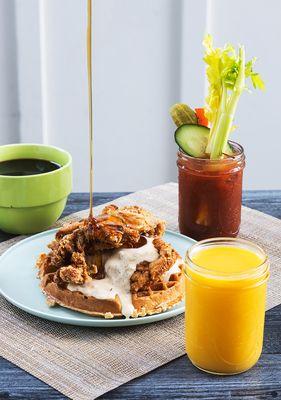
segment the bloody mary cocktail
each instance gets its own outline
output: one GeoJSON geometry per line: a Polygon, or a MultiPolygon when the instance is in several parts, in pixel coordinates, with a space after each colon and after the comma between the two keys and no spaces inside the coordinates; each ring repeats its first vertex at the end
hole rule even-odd
{"type": "Polygon", "coordinates": [[[180,232],[197,240],[223,236],[234,237],[239,233],[241,214],[242,180],[245,163],[244,149],[238,144],[229,140],[231,133],[237,128],[234,124],[234,118],[240,96],[250,83],[256,89],[264,89],[265,85],[260,75],[254,70],[255,58],[246,62],[245,49],[243,45],[238,45],[238,51],[230,43],[221,48],[214,48],[211,35],[207,35],[203,42],[205,49],[203,60],[206,64],[206,75],[209,84],[205,107],[193,109],[184,103],[176,103],[170,109],[170,114],[177,128],[174,137],[179,149],[177,162],[179,174],[179,224],[180,232]]]}
{"type": "Polygon", "coordinates": [[[234,156],[218,160],[202,159],[188,156],[179,149],[177,162],[178,168],[179,194],[179,226],[180,232],[197,240],[221,236],[235,237],[239,231],[241,214],[242,181],[243,171],[245,164],[245,159],[243,148],[238,144],[231,142],[231,146],[234,151],[234,156]]]}

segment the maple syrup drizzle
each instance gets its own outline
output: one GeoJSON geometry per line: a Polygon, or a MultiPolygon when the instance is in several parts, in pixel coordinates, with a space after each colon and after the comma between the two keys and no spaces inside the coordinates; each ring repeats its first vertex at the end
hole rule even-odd
{"type": "Polygon", "coordinates": [[[87,0],[87,63],[88,85],[88,90],[89,124],[89,136],[90,158],[90,190],[89,219],[93,219],[93,111],[93,99],[92,76],[92,0],[87,0]]]}

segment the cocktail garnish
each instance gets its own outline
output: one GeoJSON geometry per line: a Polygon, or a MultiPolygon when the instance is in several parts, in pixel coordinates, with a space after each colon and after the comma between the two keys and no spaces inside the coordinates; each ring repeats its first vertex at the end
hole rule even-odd
{"type": "Polygon", "coordinates": [[[173,105],[170,109],[170,114],[173,120],[177,127],[179,127],[185,124],[198,124],[198,120],[195,111],[191,109],[188,105],[179,103],[173,105]]]}
{"type": "Polygon", "coordinates": [[[231,131],[233,130],[233,121],[239,99],[243,91],[247,88],[245,79],[250,78],[253,88],[263,90],[265,85],[260,75],[253,70],[256,59],[254,58],[245,63],[245,47],[240,45],[237,53],[235,49],[231,44],[227,44],[222,48],[214,48],[211,35],[207,35],[203,42],[205,49],[204,61],[207,65],[206,73],[209,84],[208,93],[206,100],[205,114],[211,124],[210,134],[206,151],[210,156],[211,159],[218,159],[222,157],[225,148],[231,131]]]}
{"type": "Polygon", "coordinates": [[[204,61],[207,65],[206,71],[207,79],[209,84],[205,107],[193,110],[185,104],[175,104],[170,109],[170,113],[174,122],[178,128],[175,134],[175,139],[180,148],[186,153],[194,157],[202,158],[219,159],[226,156],[232,156],[233,152],[230,144],[228,143],[229,135],[235,128],[233,121],[239,99],[243,91],[247,89],[246,80],[250,80],[253,88],[262,90],[266,87],[259,74],[253,70],[256,58],[254,58],[247,62],[245,60],[245,51],[244,46],[238,46],[238,53],[231,44],[227,44],[222,48],[214,48],[211,35],[207,35],[203,42],[205,49],[204,61]],[[204,126],[206,130],[202,129],[204,126]]]}

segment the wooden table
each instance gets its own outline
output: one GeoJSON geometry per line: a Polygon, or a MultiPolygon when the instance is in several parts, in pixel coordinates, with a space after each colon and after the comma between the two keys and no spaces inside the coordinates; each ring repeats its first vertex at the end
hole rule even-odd
{"type": "MultiPolygon", "coordinates": [[[[266,314],[265,336],[262,356],[257,365],[251,370],[243,374],[230,377],[219,377],[202,373],[191,365],[186,356],[181,357],[144,376],[130,382],[101,397],[105,399],[211,399],[215,400],[232,398],[236,399],[281,399],[281,305],[269,310],[266,314]]],[[[0,359],[0,399],[57,400],[66,398],[55,390],[4,359],[0,359]]],[[[281,219],[281,191],[248,191],[244,193],[243,204],[274,216],[281,219]]],[[[70,196],[64,215],[88,208],[88,194],[82,193],[77,193],[70,196]]],[[[111,201],[125,193],[97,193],[95,197],[95,205],[111,201]]],[[[8,239],[9,235],[0,232],[0,241],[8,239]]]]}

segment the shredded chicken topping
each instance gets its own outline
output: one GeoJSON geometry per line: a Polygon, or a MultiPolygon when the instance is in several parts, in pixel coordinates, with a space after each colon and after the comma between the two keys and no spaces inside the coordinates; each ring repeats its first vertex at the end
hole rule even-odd
{"type": "Polygon", "coordinates": [[[145,262],[140,263],[137,267],[131,278],[131,292],[134,293],[146,291],[153,286],[158,283],[162,282],[162,276],[169,270],[179,257],[179,255],[170,245],[166,243],[160,238],[156,238],[153,242],[154,246],[158,250],[159,254],[159,258],[151,263],[145,262]]]}
{"type": "Polygon", "coordinates": [[[159,259],[151,263],[145,262],[140,263],[131,278],[131,293],[145,292],[151,285],[161,281],[162,275],[169,270],[179,256],[174,249],[160,238],[164,234],[165,225],[164,221],[158,219],[151,213],[137,206],[118,207],[113,204],[104,208],[102,212],[98,217],[84,220],[65,225],[57,232],[55,240],[48,246],[51,250],[49,254],[41,254],[37,262],[40,277],[50,273],[54,273],[56,283],[63,285],[70,283],[80,285],[93,278],[98,279],[104,278],[103,258],[114,249],[122,247],[130,248],[141,246],[142,236],[156,237],[153,242],[159,253],[159,259]]]}

